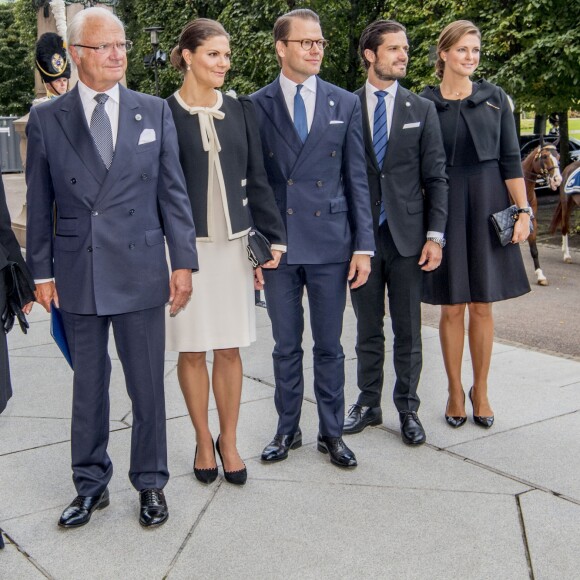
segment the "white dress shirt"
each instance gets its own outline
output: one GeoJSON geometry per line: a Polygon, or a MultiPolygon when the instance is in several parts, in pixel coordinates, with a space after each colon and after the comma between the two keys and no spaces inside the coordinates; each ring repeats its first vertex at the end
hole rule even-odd
{"type": "MultiPolygon", "coordinates": [[[[316,75],[312,75],[302,83],[303,87],[300,92],[303,99],[306,111],[308,131],[310,131],[312,124],[315,110],[317,82],[316,75]]],[[[294,101],[298,84],[285,77],[283,73],[280,73],[280,84],[287,107],[288,111],[293,122],[294,122],[294,101]]]]}

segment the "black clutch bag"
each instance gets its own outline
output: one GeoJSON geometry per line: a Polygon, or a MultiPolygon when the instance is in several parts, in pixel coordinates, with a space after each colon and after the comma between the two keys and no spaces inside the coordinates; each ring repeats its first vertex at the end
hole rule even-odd
{"type": "Polygon", "coordinates": [[[29,325],[21,308],[28,303],[35,300],[35,296],[27,278],[22,271],[18,263],[14,262],[9,262],[7,266],[3,269],[6,293],[6,303],[4,311],[1,315],[1,321],[6,334],[13,328],[15,318],[17,318],[22,332],[26,334],[29,325]]]}
{"type": "Polygon", "coordinates": [[[260,266],[274,258],[271,252],[271,245],[268,239],[253,227],[248,234],[248,239],[247,250],[248,258],[254,268],[260,266]]]}
{"type": "MultiPolygon", "coordinates": [[[[511,242],[514,232],[514,226],[519,217],[518,208],[515,204],[503,210],[490,215],[490,220],[502,246],[505,246],[511,242]]],[[[530,220],[530,232],[533,232],[533,225],[530,220]]]]}

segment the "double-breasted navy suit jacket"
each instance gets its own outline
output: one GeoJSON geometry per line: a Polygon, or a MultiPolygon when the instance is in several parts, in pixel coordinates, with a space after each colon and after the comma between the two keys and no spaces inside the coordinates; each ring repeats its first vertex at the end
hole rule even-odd
{"type": "Polygon", "coordinates": [[[55,278],[61,309],[79,314],[112,315],[156,307],[166,303],[169,295],[169,275],[165,250],[166,240],[173,269],[198,269],[193,220],[179,158],[177,137],[170,110],[164,100],[132,91],[120,86],[119,125],[114,157],[109,172],[105,167],[93,142],[77,88],[59,98],[32,108],[27,126],[28,150],[26,171],[27,183],[27,262],[35,279],[55,278]]]}
{"type": "Polygon", "coordinates": [[[355,250],[375,250],[362,135],[361,109],[358,97],[318,78],[314,117],[307,140],[302,144],[289,114],[278,79],[252,95],[261,135],[266,170],[278,205],[286,224],[288,246],[286,259],[288,264],[327,264],[348,261],[355,250]]]}

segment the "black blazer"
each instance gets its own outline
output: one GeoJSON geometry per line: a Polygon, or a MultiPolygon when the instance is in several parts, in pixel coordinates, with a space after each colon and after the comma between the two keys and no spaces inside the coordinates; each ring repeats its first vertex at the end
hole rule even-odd
{"type": "Polygon", "coordinates": [[[433,104],[399,85],[394,104],[393,115],[387,150],[382,168],[378,166],[372,142],[372,135],[368,119],[365,86],[355,92],[361,99],[363,114],[363,128],[374,231],[377,239],[381,198],[384,202],[389,228],[398,251],[403,257],[419,255],[425,242],[427,231],[445,232],[448,209],[448,182],[445,170],[446,158],[438,118],[433,104]]]}
{"type": "MultiPolygon", "coordinates": [[[[467,107],[462,108],[463,116],[475,146],[479,162],[498,159],[503,180],[518,178],[523,176],[518,138],[511,106],[507,95],[501,88],[482,79],[473,84],[474,88],[472,95],[467,99],[467,107]]],[[[427,86],[420,95],[434,102],[436,107],[443,132],[455,131],[456,119],[452,117],[449,104],[442,98],[439,90],[433,86],[427,86]]],[[[447,165],[454,166],[453,151],[454,139],[446,140],[447,165]]]]}
{"type": "MultiPolygon", "coordinates": [[[[244,236],[253,224],[274,244],[286,244],[285,229],[264,169],[261,141],[252,103],[249,99],[242,97],[237,99],[224,95],[221,110],[226,114],[223,120],[213,119],[221,147],[220,158],[226,193],[226,210],[229,216],[229,239],[235,239],[244,236]]],[[[178,135],[181,162],[184,172],[198,239],[208,239],[208,155],[203,149],[200,133],[198,115],[192,115],[179,104],[173,94],[167,100],[173,115],[178,135]]]]}
{"type": "MultiPolygon", "coordinates": [[[[7,206],[4,188],[2,180],[0,178],[0,315],[3,311],[6,303],[6,288],[4,274],[4,268],[12,261],[18,263],[24,274],[28,277],[31,287],[34,288],[34,284],[24,260],[19,245],[11,228],[11,221],[7,206]]],[[[5,409],[6,405],[12,394],[8,357],[8,351],[5,332],[0,327],[0,413],[5,409]]]]}

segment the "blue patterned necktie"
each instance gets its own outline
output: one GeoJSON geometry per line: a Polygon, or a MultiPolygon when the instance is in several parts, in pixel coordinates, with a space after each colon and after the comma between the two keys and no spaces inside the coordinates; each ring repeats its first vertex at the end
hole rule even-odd
{"type": "Polygon", "coordinates": [[[109,117],[106,112],[105,105],[109,97],[103,93],[99,93],[93,98],[98,102],[91,116],[90,129],[92,137],[102,160],[108,171],[112,162],[114,151],[111,125],[109,117]]]}
{"type": "Polygon", "coordinates": [[[294,123],[299,136],[302,142],[305,142],[308,136],[308,129],[306,111],[304,101],[300,93],[303,86],[302,84],[298,84],[296,93],[294,99],[294,123]]]}
{"type": "MultiPolygon", "coordinates": [[[[377,104],[374,111],[373,128],[373,146],[379,168],[382,168],[388,145],[387,116],[385,97],[389,94],[385,91],[377,91],[374,93],[377,97],[377,104]]],[[[379,217],[379,226],[383,224],[386,219],[386,215],[383,201],[381,201],[381,205],[379,217]]]]}

